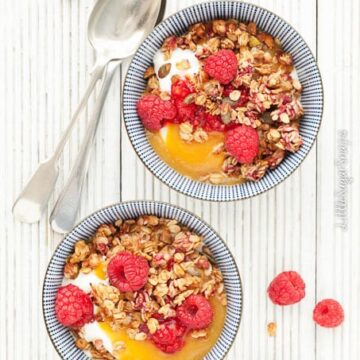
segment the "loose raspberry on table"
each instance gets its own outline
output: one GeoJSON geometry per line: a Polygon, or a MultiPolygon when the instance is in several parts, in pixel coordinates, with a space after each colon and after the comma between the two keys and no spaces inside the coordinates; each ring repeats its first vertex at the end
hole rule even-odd
{"type": "Polygon", "coordinates": [[[213,317],[213,311],[209,302],[204,296],[200,295],[191,295],[177,308],[176,312],[178,318],[183,325],[191,329],[196,329],[196,330],[205,328],[211,324],[213,317]]]}
{"type": "Polygon", "coordinates": [[[259,149],[259,137],[257,131],[253,128],[249,126],[244,125],[240,125],[226,132],[225,141],[225,146],[226,150],[242,164],[249,164],[253,162],[254,158],[258,155],[259,149]]]}
{"type": "Polygon", "coordinates": [[[237,63],[237,59],[235,53],[231,50],[223,49],[210,56],[205,60],[204,69],[207,74],[217,80],[222,84],[227,84],[231,82],[235,77],[237,73],[238,64],[237,63]]]}
{"type": "Polygon", "coordinates": [[[331,328],[339,326],[344,320],[344,311],[340,303],[335,300],[331,299],[324,299],[318,303],[314,309],[313,314],[313,320],[319,325],[325,327],[331,328]]]}
{"type": "Polygon", "coordinates": [[[175,106],[171,101],[163,100],[158,95],[147,94],[142,96],[139,100],[137,104],[137,111],[139,116],[143,123],[144,127],[150,131],[156,131],[160,130],[162,126],[162,122],[165,120],[171,120],[175,118],[177,114],[177,110],[175,106]]]}
{"type": "Polygon", "coordinates": [[[57,293],[55,303],[55,310],[56,316],[59,322],[63,325],[68,327],[79,328],[87,323],[91,322],[94,318],[94,309],[93,304],[89,296],[79,288],[74,285],[70,284],[65,286],[60,287],[57,293]]]}
{"type": "Polygon", "coordinates": [[[270,284],[267,290],[270,298],[274,304],[281,305],[289,305],[294,304],[298,302],[305,297],[305,284],[302,278],[297,272],[293,271],[287,271],[281,273],[274,278],[270,284]]]}
{"type": "Polygon", "coordinates": [[[111,259],[107,267],[107,271],[110,283],[112,285],[116,287],[123,292],[131,292],[139,290],[146,284],[148,278],[149,266],[147,260],[143,257],[131,254],[130,252],[123,251],[120,252],[111,259]]]}

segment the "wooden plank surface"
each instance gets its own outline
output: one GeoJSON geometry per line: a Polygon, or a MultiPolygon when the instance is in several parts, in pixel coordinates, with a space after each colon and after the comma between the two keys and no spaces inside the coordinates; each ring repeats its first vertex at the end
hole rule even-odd
{"type": "MultiPolygon", "coordinates": [[[[289,22],[299,31],[318,58],[325,89],[325,112],[318,142],[299,169],[289,178],[273,190],[249,200],[220,204],[198,201],[176,193],[154,178],[135,155],[120,119],[120,87],[127,68],[126,62],[116,76],[105,106],[81,203],[79,219],[103,206],[123,200],[152,199],[170,202],[189,209],[211,224],[223,236],[237,260],[244,286],[244,313],[238,337],[228,356],[227,360],[326,360],[356,360],[360,351],[360,313],[358,306],[360,300],[359,263],[359,222],[360,192],[357,183],[360,171],[358,162],[360,131],[357,125],[359,90],[359,21],[360,9],[358,0],[257,0],[252,2],[272,10],[289,22]],[[286,308],[274,307],[266,297],[266,287],[275,274],[285,269],[296,269],[303,275],[307,286],[307,296],[299,305],[286,308]],[[335,297],[343,303],[347,316],[343,327],[333,330],[316,328],[310,316],[315,302],[325,297],[335,297]],[[265,326],[270,320],[279,324],[276,338],[268,337],[265,326]],[[347,230],[336,227],[339,222],[347,222],[347,230]],[[336,217],[335,208],[336,203],[339,210],[336,217]],[[346,185],[348,177],[353,181],[346,185]]],[[[0,243],[0,359],[58,359],[57,355],[47,336],[41,313],[41,287],[48,260],[62,237],[51,232],[47,219],[79,149],[92,102],[65,151],[59,180],[48,210],[40,223],[32,225],[20,224],[13,220],[10,210],[14,199],[40,160],[49,155],[70,118],[87,84],[94,57],[86,35],[87,18],[92,6],[92,0],[2,0],[0,6],[0,107],[1,111],[0,154],[0,228],[2,232],[0,243]]],[[[199,1],[191,0],[168,0],[167,15],[199,1]]]]}

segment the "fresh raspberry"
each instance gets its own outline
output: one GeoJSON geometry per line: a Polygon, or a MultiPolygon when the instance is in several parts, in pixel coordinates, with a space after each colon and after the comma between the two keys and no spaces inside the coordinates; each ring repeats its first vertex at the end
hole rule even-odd
{"type": "Polygon", "coordinates": [[[189,81],[183,80],[178,80],[174,82],[173,82],[171,86],[171,95],[172,99],[177,100],[183,100],[190,94],[195,92],[195,90],[193,86],[189,81]]]}
{"type": "Polygon", "coordinates": [[[166,344],[155,343],[156,347],[158,347],[162,352],[172,354],[170,353],[174,353],[180,351],[182,347],[183,347],[185,343],[183,339],[181,338],[176,338],[172,343],[166,344]]]}
{"type": "Polygon", "coordinates": [[[297,272],[293,271],[286,271],[288,272],[283,272],[276,276],[270,284],[267,291],[270,298],[274,304],[281,305],[289,305],[294,304],[298,302],[305,297],[305,284],[302,278],[297,272]]]}
{"type": "Polygon", "coordinates": [[[139,290],[146,284],[148,278],[149,266],[147,260],[143,257],[134,255],[129,252],[123,251],[112,258],[107,267],[107,271],[111,285],[115,286],[122,292],[131,292],[139,290]]]}
{"type": "Polygon", "coordinates": [[[335,300],[331,299],[324,299],[318,303],[314,309],[313,314],[313,319],[317,324],[321,326],[330,328],[339,326],[343,322],[344,318],[344,311],[340,303],[335,300]]]}
{"type": "Polygon", "coordinates": [[[205,61],[204,69],[207,74],[217,80],[222,84],[227,84],[231,82],[235,77],[237,73],[237,60],[236,56],[232,50],[223,49],[208,57],[205,61]]]}
{"type": "Polygon", "coordinates": [[[161,320],[159,319],[160,326],[157,330],[151,337],[151,339],[156,346],[162,351],[166,353],[173,353],[180,350],[184,344],[183,337],[186,332],[186,328],[181,324],[177,318],[169,318],[171,319],[161,320]]]}
{"type": "Polygon", "coordinates": [[[209,302],[204,296],[200,295],[191,295],[178,307],[176,312],[178,318],[183,325],[191,329],[201,329],[205,328],[211,324],[213,317],[213,311],[209,302]]]}
{"type": "Polygon", "coordinates": [[[79,288],[74,285],[70,284],[65,286],[60,287],[57,293],[55,303],[55,310],[56,316],[58,320],[62,325],[70,327],[78,328],[90,322],[94,319],[93,304],[89,296],[79,288]]]}
{"type": "Polygon", "coordinates": [[[259,150],[259,137],[257,131],[253,128],[249,126],[244,125],[240,125],[226,132],[225,143],[225,147],[227,151],[241,163],[246,164],[252,163],[254,159],[257,155],[259,150]]]}
{"type": "Polygon", "coordinates": [[[150,94],[146,94],[141,97],[137,104],[137,111],[139,116],[142,121],[145,128],[151,131],[157,131],[161,129],[162,125],[162,121],[167,120],[171,120],[175,118],[177,114],[176,106],[170,101],[163,100],[158,96],[150,94]]]}
{"type": "Polygon", "coordinates": [[[186,328],[180,323],[178,319],[174,318],[171,318],[166,320],[162,322],[159,321],[161,325],[160,326],[156,332],[152,335],[152,340],[156,343],[163,344],[165,345],[173,343],[176,339],[176,338],[181,337],[185,334],[186,330],[186,328]]]}

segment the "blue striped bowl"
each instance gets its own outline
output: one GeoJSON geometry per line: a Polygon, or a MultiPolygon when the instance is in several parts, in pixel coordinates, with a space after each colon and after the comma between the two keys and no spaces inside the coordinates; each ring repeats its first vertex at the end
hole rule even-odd
{"type": "Polygon", "coordinates": [[[270,189],[281,182],[297,168],[309,152],[314,142],[318,132],[321,120],[323,107],[323,92],[321,78],[316,62],[309,48],[303,39],[293,27],[272,12],[254,5],[236,1],[214,1],[193,6],[180,11],[171,16],[158,25],[150,34],[139,48],[132,61],[128,70],[124,87],[124,102],[123,107],[125,123],[130,140],[138,155],[151,172],[166,184],[172,188],[187,195],[204,200],[217,201],[229,201],[247,198],[261,193],[270,189]],[[170,167],[156,154],[148,140],[142,124],[136,112],[136,103],[143,92],[146,84],[143,75],[147,67],[151,65],[154,54],[161,46],[165,38],[171,35],[184,33],[191,24],[198,22],[211,20],[217,18],[232,18],[247,22],[254,21],[264,31],[280,39],[284,49],[293,55],[294,62],[303,90],[301,101],[304,107],[305,114],[301,121],[300,132],[304,142],[299,151],[293,154],[288,154],[279,166],[275,169],[267,172],[265,176],[258,182],[248,182],[237,185],[211,185],[192,180],[180,174],[170,167]]]}
{"type": "Polygon", "coordinates": [[[56,318],[54,308],[54,302],[57,291],[63,280],[63,268],[67,258],[73,251],[75,242],[82,239],[92,236],[100,224],[113,222],[120,218],[124,219],[135,218],[141,215],[150,214],[177,220],[205,238],[205,243],[211,251],[223,275],[228,301],[226,318],[224,328],[216,344],[206,356],[205,360],[218,360],[223,359],[230,348],[234,340],[239,327],[242,311],[242,289],[240,276],[234,259],[226,245],[216,232],[199,218],[186,210],[166,203],[147,201],[133,201],[110,206],[95,212],[74,228],[63,240],[59,245],[51,259],[44,279],[42,300],[44,319],[51,341],[62,359],[71,360],[85,360],[89,358],[75,346],[74,339],[69,330],[61,325],[56,318]]]}

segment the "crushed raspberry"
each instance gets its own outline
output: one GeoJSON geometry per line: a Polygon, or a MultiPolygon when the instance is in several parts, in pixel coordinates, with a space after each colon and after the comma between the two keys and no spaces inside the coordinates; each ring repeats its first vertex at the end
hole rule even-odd
{"type": "Polygon", "coordinates": [[[270,298],[274,304],[281,305],[289,305],[294,304],[298,302],[305,297],[305,284],[302,278],[297,272],[293,271],[286,271],[288,272],[283,272],[276,276],[270,284],[267,291],[270,298]]]}
{"type": "Polygon", "coordinates": [[[331,328],[339,326],[344,320],[344,311],[340,303],[335,300],[331,299],[324,299],[318,303],[313,311],[313,320],[319,325],[325,327],[331,328]]]}
{"type": "Polygon", "coordinates": [[[213,311],[209,302],[204,296],[200,295],[190,295],[177,309],[177,316],[181,323],[185,326],[191,329],[201,329],[205,328],[211,324],[213,317],[213,311]]]}
{"type": "Polygon", "coordinates": [[[147,260],[143,257],[134,255],[129,252],[123,251],[113,257],[109,263],[107,269],[107,271],[110,283],[121,291],[124,292],[131,292],[139,290],[146,284],[148,278],[149,266],[147,260]]]}
{"type": "Polygon", "coordinates": [[[183,339],[182,339],[186,332],[186,328],[180,324],[179,320],[175,318],[171,318],[164,321],[159,321],[161,325],[157,330],[151,337],[151,339],[156,346],[161,350],[166,353],[172,353],[177,351],[181,349],[184,344],[183,339]]]}
{"type": "Polygon", "coordinates": [[[254,128],[244,125],[240,125],[226,132],[225,142],[225,146],[226,150],[242,164],[248,164],[252,163],[254,159],[257,155],[259,150],[259,137],[257,132],[254,128]]]}
{"type": "Polygon", "coordinates": [[[177,114],[177,110],[173,103],[170,101],[163,100],[158,96],[150,94],[146,94],[141,97],[137,104],[137,111],[139,116],[142,121],[145,128],[151,131],[157,131],[161,129],[162,125],[162,121],[167,120],[171,120],[175,118],[177,114]]]}
{"type": "Polygon", "coordinates": [[[222,84],[227,84],[231,82],[235,77],[237,73],[237,59],[235,53],[231,50],[223,49],[210,56],[205,60],[204,69],[207,74],[217,80],[222,84]]]}
{"type": "Polygon", "coordinates": [[[197,110],[197,106],[193,103],[189,104],[185,104],[182,100],[175,100],[175,105],[177,109],[178,115],[176,119],[178,123],[181,123],[187,121],[193,122],[197,110]]]}
{"type": "Polygon", "coordinates": [[[171,84],[171,97],[175,100],[183,100],[190,94],[195,92],[195,90],[193,86],[189,81],[183,80],[178,80],[171,84]]]}
{"type": "Polygon", "coordinates": [[[94,318],[94,311],[92,302],[89,296],[79,288],[74,285],[70,284],[65,286],[60,287],[57,293],[55,303],[55,310],[56,316],[59,322],[63,325],[69,327],[77,328],[81,327],[87,323],[91,322],[94,318]]]}
{"type": "Polygon", "coordinates": [[[209,132],[212,131],[223,131],[225,130],[225,126],[223,122],[221,120],[220,116],[208,114],[203,107],[199,107],[195,119],[195,123],[194,125],[202,127],[204,130],[209,132]]]}

